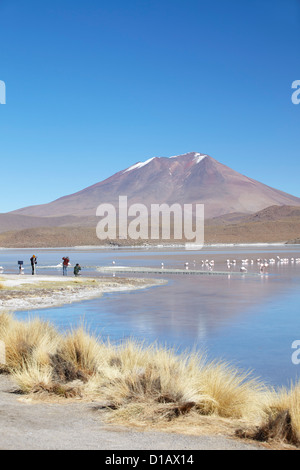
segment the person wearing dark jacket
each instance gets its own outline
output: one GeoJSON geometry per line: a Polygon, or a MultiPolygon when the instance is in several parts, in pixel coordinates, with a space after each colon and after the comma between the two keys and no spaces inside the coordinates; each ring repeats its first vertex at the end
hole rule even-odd
{"type": "Polygon", "coordinates": [[[77,263],[74,268],[74,273],[75,277],[78,277],[80,275],[81,267],[78,263],[77,263]]]}
{"type": "Polygon", "coordinates": [[[31,262],[32,271],[32,275],[35,275],[36,271],[37,259],[35,255],[33,255],[30,260],[31,262]]]}

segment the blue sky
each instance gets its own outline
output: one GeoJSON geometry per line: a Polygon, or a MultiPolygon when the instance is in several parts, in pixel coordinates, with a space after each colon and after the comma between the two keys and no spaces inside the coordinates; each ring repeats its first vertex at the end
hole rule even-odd
{"type": "Polygon", "coordinates": [[[292,82],[299,79],[300,0],[109,0],[50,0],[0,0],[0,80],[6,81],[7,103],[0,106],[1,197],[0,213],[34,204],[44,203],[85,188],[137,162],[156,156],[169,156],[194,151],[206,153],[243,174],[300,197],[299,173],[300,105],[291,104],[292,82]]]}

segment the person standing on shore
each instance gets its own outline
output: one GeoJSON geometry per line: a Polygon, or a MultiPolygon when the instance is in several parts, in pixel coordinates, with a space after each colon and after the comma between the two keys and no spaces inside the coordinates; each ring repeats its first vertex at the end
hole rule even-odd
{"type": "Polygon", "coordinates": [[[35,255],[33,255],[30,260],[31,262],[32,271],[32,275],[35,275],[36,271],[37,259],[35,255]]]}
{"type": "Polygon", "coordinates": [[[68,257],[64,257],[62,258],[63,262],[63,274],[64,276],[67,275],[67,269],[69,265],[69,263],[70,261],[68,257]]]}

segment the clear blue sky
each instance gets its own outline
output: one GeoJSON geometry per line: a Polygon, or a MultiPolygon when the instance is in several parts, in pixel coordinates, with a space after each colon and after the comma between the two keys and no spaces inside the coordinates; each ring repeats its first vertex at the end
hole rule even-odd
{"type": "Polygon", "coordinates": [[[300,79],[299,45],[300,33],[300,0],[295,0],[61,0],[0,0],[0,79],[6,82],[8,103],[0,106],[1,195],[0,213],[34,204],[44,203],[85,188],[137,162],[155,156],[169,156],[194,151],[205,153],[240,172],[267,184],[300,197],[299,177],[300,173],[300,105],[291,104],[292,82],[300,79]]]}

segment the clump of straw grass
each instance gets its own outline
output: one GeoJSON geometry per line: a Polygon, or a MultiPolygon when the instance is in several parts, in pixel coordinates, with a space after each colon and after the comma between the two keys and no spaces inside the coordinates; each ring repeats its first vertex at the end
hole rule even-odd
{"type": "Polygon", "coordinates": [[[241,420],[246,427],[238,435],[263,440],[278,439],[298,446],[300,431],[300,385],[293,386],[290,390],[270,391],[259,381],[224,362],[208,361],[205,356],[198,353],[188,353],[178,354],[174,351],[155,344],[148,346],[129,340],[117,345],[112,344],[95,337],[83,326],[62,335],[50,324],[39,319],[30,319],[26,322],[17,321],[13,316],[3,312],[0,316],[0,338],[6,345],[7,368],[23,393],[45,399],[70,399],[95,400],[101,404],[101,408],[108,410],[110,418],[131,424],[150,425],[170,422],[192,414],[194,422],[202,416],[231,420],[241,420]]]}

